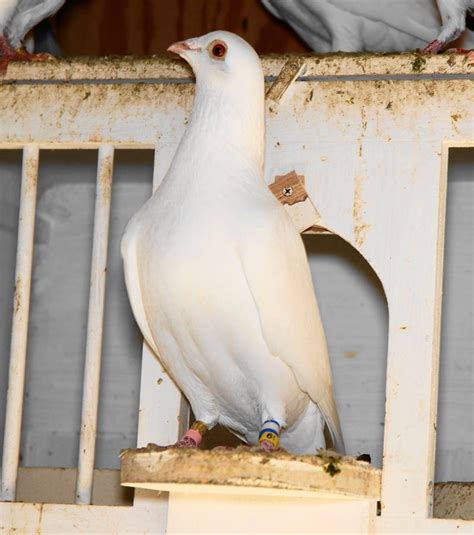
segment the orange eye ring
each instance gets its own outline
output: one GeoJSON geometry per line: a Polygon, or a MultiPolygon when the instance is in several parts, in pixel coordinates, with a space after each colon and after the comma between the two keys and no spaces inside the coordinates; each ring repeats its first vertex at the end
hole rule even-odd
{"type": "Polygon", "coordinates": [[[208,48],[210,56],[214,59],[223,60],[224,60],[225,57],[227,52],[227,46],[224,42],[219,40],[216,40],[211,43],[210,44],[208,48]]]}

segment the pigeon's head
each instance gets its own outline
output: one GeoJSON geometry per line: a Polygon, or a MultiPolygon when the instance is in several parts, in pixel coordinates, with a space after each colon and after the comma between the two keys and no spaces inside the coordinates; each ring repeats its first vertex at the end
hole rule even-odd
{"type": "Polygon", "coordinates": [[[202,36],[174,43],[166,50],[178,54],[190,64],[198,81],[211,81],[215,83],[228,81],[237,85],[246,79],[253,78],[258,80],[263,78],[261,64],[258,56],[252,47],[243,39],[237,35],[226,31],[215,31],[202,36]]]}
{"type": "Polygon", "coordinates": [[[192,110],[186,131],[182,141],[181,150],[189,146],[194,158],[197,142],[202,143],[202,153],[208,154],[209,148],[219,146],[219,151],[214,150],[213,157],[222,159],[222,165],[229,167],[231,161],[239,160],[240,166],[244,158],[247,166],[256,164],[255,173],[263,175],[264,149],[264,78],[260,59],[251,46],[244,40],[233,33],[222,31],[216,31],[202,36],[175,43],[169,47],[168,51],[178,54],[190,64],[196,76],[196,87],[192,110]]]}

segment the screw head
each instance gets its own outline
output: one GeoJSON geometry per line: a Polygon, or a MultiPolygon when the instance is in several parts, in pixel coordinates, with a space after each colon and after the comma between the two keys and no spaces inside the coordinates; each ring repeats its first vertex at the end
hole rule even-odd
{"type": "Polygon", "coordinates": [[[282,191],[282,192],[285,197],[289,197],[292,196],[293,192],[293,188],[290,186],[286,186],[282,191]]]}

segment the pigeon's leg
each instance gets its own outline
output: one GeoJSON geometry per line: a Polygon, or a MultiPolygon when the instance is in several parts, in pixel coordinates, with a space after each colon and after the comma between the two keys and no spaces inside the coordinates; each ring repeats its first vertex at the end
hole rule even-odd
{"type": "Polygon", "coordinates": [[[280,437],[281,426],[276,420],[272,419],[266,419],[263,423],[260,429],[259,436],[259,446],[261,450],[268,451],[275,451],[279,449],[280,437]]]}
{"type": "Polygon", "coordinates": [[[191,427],[183,436],[179,441],[175,443],[174,447],[179,448],[197,448],[202,440],[202,438],[208,430],[208,428],[202,421],[196,420],[191,427]]]}
{"type": "Polygon", "coordinates": [[[466,25],[466,14],[465,10],[461,9],[457,2],[443,0],[438,2],[443,25],[442,26],[441,32],[436,39],[427,45],[423,50],[423,52],[436,54],[445,48],[447,44],[455,40],[464,32],[466,25]]]}

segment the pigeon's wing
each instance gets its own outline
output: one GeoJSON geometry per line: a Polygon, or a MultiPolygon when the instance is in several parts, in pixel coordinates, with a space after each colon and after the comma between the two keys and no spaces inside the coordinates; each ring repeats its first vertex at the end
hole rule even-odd
{"type": "Polygon", "coordinates": [[[332,379],[325,336],[315,295],[308,263],[303,243],[294,225],[282,206],[278,204],[271,209],[272,215],[253,227],[253,240],[243,240],[241,251],[243,267],[248,284],[258,311],[263,335],[271,354],[283,360],[292,370],[301,389],[306,392],[318,406],[326,421],[335,446],[340,452],[344,452],[344,445],[332,387],[332,379]]]}
{"type": "Polygon", "coordinates": [[[19,47],[27,32],[43,20],[55,14],[64,4],[65,0],[19,0],[14,14],[7,26],[5,30],[13,47],[19,47]]]}
{"type": "Polygon", "coordinates": [[[265,6],[274,14],[285,20],[315,51],[322,52],[343,50],[356,52],[366,50],[389,51],[413,49],[432,39],[437,34],[439,26],[439,15],[436,8],[435,0],[386,0],[382,3],[375,0],[360,0],[356,3],[352,0],[301,0],[297,2],[288,2],[284,0],[262,0],[265,6]]]}
{"type": "Polygon", "coordinates": [[[136,236],[133,218],[126,229],[121,242],[121,252],[124,264],[125,281],[129,298],[134,316],[145,340],[154,353],[159,357],[159,353],[153,338],[149,325],[143,303],[137,260],[136,236]]]}
{"type": "Polygon", "coordinates": [[[437,32],[440,24],[440,19],[436,4],[436,0],[385,0],[382,3],[377,0],[360,0],[356,3],[351,0],[325,0],[338,8],[369,20],[382,22],[386,24],[388,28],[392,28],[404,33],[409,34],[420,39],[429,40],[433,32],[437,32]]]}

